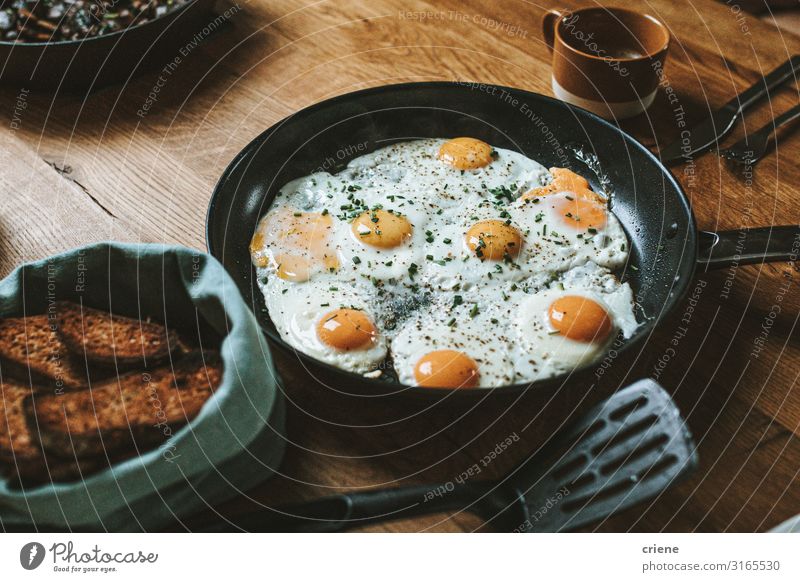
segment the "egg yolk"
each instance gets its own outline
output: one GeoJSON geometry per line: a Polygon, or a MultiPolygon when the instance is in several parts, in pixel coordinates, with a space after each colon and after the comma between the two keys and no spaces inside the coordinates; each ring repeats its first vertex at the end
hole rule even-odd
{"type": "Polygon", "coordinates": [[[414,370],[415,380],[419,386],[434,388],[472,388],[476,386],[478,381],[478,367],[474,360],[462,352],[453,350],[437,350],[424,355],[417,363],[414,370]]]}
{"type": "Polygon", "coordinates": [[[500,220],[487,220],[476,223],[467,231],[465,239],[467,245],[480,259],[501,260],[507,257],[515,257],[520,251],[523,239],[521,233],[514,227],[500,220]]]}
{"type": "Polygon", "coordinates": [[[251,240],[249,248],[252,259],[256,267],[265,267],[269,264],[268,259],[264,254],[264,237],[263,232],[257,231],[251,240]]]}
{"type": "Polygon", "coordinates": [[[267,216],[260,228],[251,239],[250,250],[254,264],[259,267],[271,266],[280,278],[295,282],[307,281],[314,272],[322,270],[335,271],[340,266],[335,251],[331,245],[332,219],[331,215],[311,212],[298,212],[283,208],[267,216]]]}
{"type": "Polygon", "coordinates": [[[573,295],[568,295],[555,300],[550,306],[548,315],[551,326],[563,336],[573,340],[586,343],[593,342],[605,342],[610,334],[612,329],[611,320],[605,308],[595,301],[586,297],[573,295]]]}
{"type": "Polygon", "coordinates": [[[583,231],[590,229],[596,230],[605,228],[607,219],[607,212],[605,206],[593,200],[573,196],[567,193],[562,193],[553,201],[552,206],[560,218],[564,225],[573,229],[583,231]]]}
{"type": "Polygon", "coordinates": [[[282,279],[295,282],[302,282],[307,281],[310,277],[310,273],[311,267],[308,260],[301,256],[297,256],[286,254],[275,255],[274,260],[276,264],[276,273],[282,279]]]}
{"type": "Polygon", "coordinates": [[[413,228],[410,222],[403,216],[383,210],[372,210],[361,214],[352,222],[352,231],[356,239],[367,245],[380,248],[393,248],[401,245],[411,237],[413,228]]]}
{"type": "Polygon", "coordinates": [[[439,159],[459,170],[468,170],[480,168],[489,164],[492,160],[492,156],[493,150],[491,146],[483,141],[467,137],[458,137],[445,142],[440,148],[438,155],[439,159]]]}
{"type": "Polygon", "coordinates": [[[549,170],[553,178],[550,183],[545,186],[532,189],[521,196],[521,200],[525,201],[543,197],[560,192],[567,192],[575,198],[585,199],[596,202],[604,206],[606,201],[603,197],[591,190],[591,187],[586,179],[566,168],[551,167],[549,170]]]}
{"type": "Polygon", "coordinates": [[[327,313],[321,318],[317,325],[317,335],[321,342],[339,351],[349,351],[367,348],[375,342],[377,335],[376,327],[369,316],[362,311],[356,309],[340,308],[327,313]]]}

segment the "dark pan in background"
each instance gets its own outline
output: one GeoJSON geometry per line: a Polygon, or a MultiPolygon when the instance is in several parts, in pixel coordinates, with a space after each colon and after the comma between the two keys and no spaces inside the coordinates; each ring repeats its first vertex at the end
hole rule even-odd
{"type": "Polygon", "coordinates": [[[106,35],[71,41],[28,43],[0,42],[0,85],[6,86],[75,92],[98,88],[127,80],[131,75],[156,67],[162,67],[181,54],[177,52],[213,20],[213,7],[216,0],[191,0],[187,3],[158,18],[106,35]]]}
{"type": "MultiPolygon", "coordinates": [[[[788,259],[797,249],[798,226],[780,227],[713,233],[697,232],[688,200],[672,174],[648,149],[614,125],[586,111],[542,95],[505,87],[437,82],[393,85],[351,93],[319,103],[287,118],[257,137],[231,162],[214,190],[207,218],[208,250],[224,264],[257,316],[272,345],[296,355],[302,365],[335,390],[358,395],[396,394],[459,401],[486,397],[488,389],[446,390],[406,387],[391,378],[371,379],[330,366],[296,351],[281,339],[266,310],[247,249],[260,217],[267,212],[278,190],[287,182],[322,168],[334,174],[352,159],[396,141],[428,137],[473,136],[498,147],[516,150],[546,166],[566,166],[587,177],[596,191],[612,190],[612,209],[625,228],[632,247],[630,259],[621,277],[630,282],[638,301],[640,328],[616,350],[623,351],[644,342],[654,327],[668,315],[686,294],[696,269],[788,259]]],[[[591,384],[598,364],[594,362],[560,378],[490,389],[493,393],[516,394],[531,388],[539,392],[556,391],[564,382],[591,384]]]]}

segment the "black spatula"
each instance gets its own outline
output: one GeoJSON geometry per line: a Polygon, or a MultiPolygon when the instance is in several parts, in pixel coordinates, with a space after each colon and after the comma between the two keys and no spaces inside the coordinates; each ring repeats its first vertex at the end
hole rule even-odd
{"type": "Polygon", "coordinates": [[[676,406],[667,393],[653,380],[641,380],[615,394],[580,418],[569,428],[556,435],[541,449],[518,466],[499,482],[481,481],[389,489],[338,495],[279,509],[267,509],[202,527],[203,531],[300,531],[309,532],[340,531],[372,523],[448,511],[463,510],[477,514],[498,531],[543,532],[568,531],[596,522],[655,496],[692,471],[697,463],[695,447],[676,406]]]}

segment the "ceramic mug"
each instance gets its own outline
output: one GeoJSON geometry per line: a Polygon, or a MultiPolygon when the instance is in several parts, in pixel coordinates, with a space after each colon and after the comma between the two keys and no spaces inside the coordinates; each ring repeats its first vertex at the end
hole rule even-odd
{"type": "Polygon", "coordinates": [[[551,10],[544,15],[542,23],[544,39],[553,54],[552,86],[555,97],[610,119],[622,119],[632,117],[645,111],[654,101],[669,46],[670,36],[666,26],[654,17],[628,9],[595,7],[562,12],[551,10]]]}

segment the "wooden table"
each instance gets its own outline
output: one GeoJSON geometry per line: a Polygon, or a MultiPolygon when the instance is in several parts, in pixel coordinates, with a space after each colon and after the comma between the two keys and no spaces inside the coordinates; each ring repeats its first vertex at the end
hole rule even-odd
{"type": "MultiPolygon", "coordinates": [[[[225,27],[182,60],[144,117],[137,116],[158,75],[149,73],[126,87],[110,87],[85,98],[51,96],[25,87],[3,87],[0,97],[6,122],[2,132],[0,259],[4,276],[17,264],[84,243],[105,239],[180,243],[204,250],[204,218],[211,190],[230,159],[258,133],[286,115],[331,96],[381,84],[431,80],[480,80],[550,94],[549,56],[539,34],[544,7],[520,0],[421,2],[386,0],[355,2],[293,2],[286,0],[242,0],[225,27]]],[[[681,322],[688,303],[648,343],[607,376],[592,397],[642,376],[658,374],[687,415],[703,462],[694,477],[646,506],[633,509],[593,528],[603,531],[761,531],[800,511],[800,387],[800,335],[796,330],[800,301],[797,266],[774,264],[698,275],[705,284],[687,326],[681,322]],[[682,326],[686,329],[673,357],[658,373],[659,361],[682,326]],[[751,354],[765,322],[772,324],[759,357],[751,354]]],[[[341,490],[453,479],[515,432],[521,439],[482,471],[481,478],[499,476],[533,449],[580,399],[543,403],[531,398],[511,403],[484,402],[473,410],[429,409],[364,405],[355,411],[344,409],[293,362],[283,358],[280,364],[290,389],[289,448],[279,477],[250,494],[252,502],[238,501],[217,509],[226,513],[246,510],[251,503],[292,501],[341,490]]],[[[695,121],[800,49],[800,39],[712,0],[627,2],[666,21],[675,37],[665,72],[689,123],[695,121]]],[[[674,169],[689,194],[701,229],[725,229],[800,221],[800,172],[794,166],[800,153],[800,135],[787,136],[747,179],[708,154],[698,159],[692,173],[674,169]]],[[[649,118],[627,122],[624,127],[648,145],[669,141],[679,134],[666,92],[661,91],[649,118]]],[[[466,531],[480,528],[479,520],[463,512],[369,528],[390,531],[466,531]]],[[[750,131],[799,100],[794,84],[746,117],[750,131]]],[[[568,0],[559,7],[581,4],[568,0]]]]}

